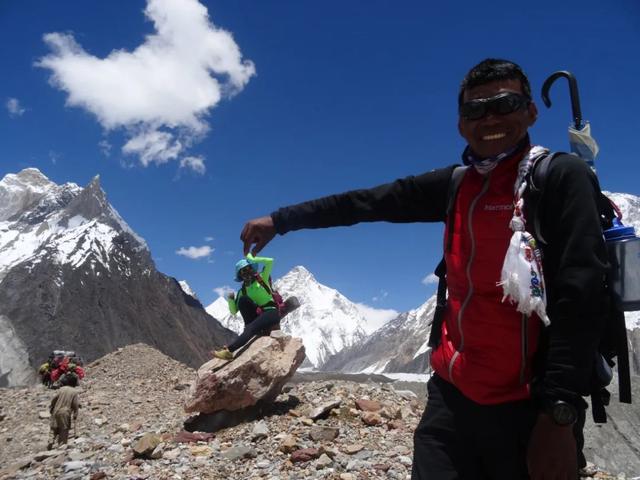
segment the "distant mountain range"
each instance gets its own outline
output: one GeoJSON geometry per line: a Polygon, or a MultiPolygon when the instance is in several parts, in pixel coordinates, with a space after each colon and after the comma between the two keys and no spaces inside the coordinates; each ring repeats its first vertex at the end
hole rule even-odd
{"type": "Polygon", "coordinates": [[[176,280],[157,271],[146,244],[126,223],[109,203],[97,176],[84,189],[73,183],[57,185],[36,169],[28,168],[16,174],[6,175],[0,183],[0,385],[20,385],[34,381],[34,370],[55,349],[74,350],[89,362],[125,345],[144,342],[181,361],[195,367],[206,361],[212,345],[226,342],[235,335],[207,315],[199,301],[184,293],[176,280]]]}

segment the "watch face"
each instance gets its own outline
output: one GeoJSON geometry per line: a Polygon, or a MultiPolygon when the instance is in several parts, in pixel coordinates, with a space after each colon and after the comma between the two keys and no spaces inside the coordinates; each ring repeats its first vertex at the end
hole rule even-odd
{"type": "Polygon", "coordinates": [[[564,402],[557,402],[553,407],[552,413],[553,419],[558,425],[570,425],[574,423],[577,419],[577,415],[574,407],[564,402]]]}

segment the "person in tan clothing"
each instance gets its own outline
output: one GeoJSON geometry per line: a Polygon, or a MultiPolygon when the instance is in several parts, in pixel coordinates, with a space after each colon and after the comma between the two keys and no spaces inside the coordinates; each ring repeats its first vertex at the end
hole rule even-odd
{"type": "Polygon", "coordinates": [[[77,420],[79,405],[79,393],[77,389],[78,379],[76,375],[67,375],[63,380],[63,385],[51,402],[50,409],[51,417],[50,421],[51,433],[51,438],[46,448],[51,449],[56,441],[56,439],[59,445],[66,444],[68,440],[68,436],[71,425],[72,415],[75,422],[77,420]]]}

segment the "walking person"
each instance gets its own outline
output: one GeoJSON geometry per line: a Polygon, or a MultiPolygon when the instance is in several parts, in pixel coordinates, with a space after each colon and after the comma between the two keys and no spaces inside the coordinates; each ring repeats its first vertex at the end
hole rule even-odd
{"type": "Polygon", "coordinates": [[[60,445],[66,445],[72,420],[77,422],[78,413],[80,405],[79,402],[78,377],[75,375],[66,375],[61,380],[62,386],[57,392],[51,402],[49,411],[51,415],[50,424],[50,440],[47,447],[50,451],[56,442],[60,445]]]}

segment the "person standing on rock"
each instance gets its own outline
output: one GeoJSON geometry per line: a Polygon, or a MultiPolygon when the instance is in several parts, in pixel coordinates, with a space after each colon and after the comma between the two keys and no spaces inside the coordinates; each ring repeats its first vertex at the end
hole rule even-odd
{"type": "Polygon", "coordinates": [[[50,428],[51,438],[47,447],[49,449],[53,448],[55,442],[57,441],[59,445],[66,444],[68,440],[69,431],[71,427],[72,417],[74,422],[77,421],[78,411],[80,406],[79,402],[78,379],[76,375],[66,375],[62,380],[62,386],[52,400],[50,406],[50,428]]]}
{"type": "Polygon", "coordinates": [[[278,304],[274,296],[274,292],[270,284],[270,277],[273,266],[273,259],[266,257],[254,257],[250,254],[238,261],[235,266],[235,281],[243,283],[237,294],[230,293],[227,298],[230,312],[235,315],[240,312],[243,318],[245,326],[243,331],[233,343],[213,353],[216,358],[231,360],[234,352],[243,346],[255,335],[267,333],[273,329],[278,328],[281,317],[278,304]],[[258,272],[257,267],[260,264],[264,265],[262,272],[258,272]]]}
{"type": "Polygon", "coordinates": [[[257,254],[275,235],[301,229],[352,225],[361,222],[444,222],[446,276],[448,293],[440,328],[433,328],[436,336],[430,362],[435,373],[429,381],[427,406],[414,435],[413,480],[489,480],[574,480],[578,478],[577,444],[572,425],[585,414],[586,403],[582,398],[590,393],[600,332],[603,325],[603,280],[608,264],[597,205],[598,185],[585,162],[574,155],[558,154],[548,170],[545,190],[538,204],[545,208],[541,226],[546,240],[540,256],[535,243],[527,240],[527,249],[508,249],[516,235],[526,238],[525,224],[530,189],[525,189],[527,174],[536,160],[549,151],[532,145],[527,131],[535,122],[538,114],[527,78],[519,66],[506,60],[487,59],[472,68],[463,79],[458,96],[458,131],[468,144],[461,157],[465,165],[457,193],[448,210],[454,165],[372,188],[338,194],[287,207],[246,223],[241,233],[245,253],[257,254]],[[503,272],[512,279],[518,271],[510,269],[512,254],[529,265],[525,296],[515,304],[503,301],[503,272]],[[542,303],[542,308],[523,314],[521,309],[542,303]],[[541,291],[541,279],[546,287],[546,309],[541,291]]]}

